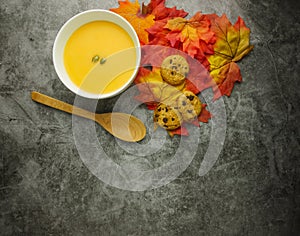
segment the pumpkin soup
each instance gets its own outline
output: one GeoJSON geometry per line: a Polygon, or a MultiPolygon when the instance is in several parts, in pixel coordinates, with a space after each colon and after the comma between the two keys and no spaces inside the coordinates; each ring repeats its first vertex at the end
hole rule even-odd
{"type": "Polygon", "coordinates": [[[84,91],[97,94],[102,94],[114,92],[124,86],[129,80],[133,74],[136,66],[136,60],[137,56],[133,41],[127,32],[119,26],[111,22],[103,21],[93,21],[82,26],[73,33],[67,42],[64,51],[64,62],[67,73],[74,84],[84,91]]]}

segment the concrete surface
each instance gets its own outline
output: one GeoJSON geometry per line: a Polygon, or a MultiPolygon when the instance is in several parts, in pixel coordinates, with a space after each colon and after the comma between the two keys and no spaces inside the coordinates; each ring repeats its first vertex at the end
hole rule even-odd
{"type": "MultiPolygon", "coordinates": [[[[201,140],[195,157],[187,169],[177,178],[167,185],[160,188],[139,192],[127,191],[112,187],[96,178],[83,163],[79,157],[73,137],[71,116],[31,102],[30,91],[36,90],[73,104],[74,96],[59,80],[54,70],[51,51],[57,31],[68,18],[86,9],[117,7],[117,1],[17,0],[2,0],[0,6],[0,61],[0,172],[0,197],[0,235],[273,235],[300,235],[300,165],[299,138],[300,10],[298,1],[259,0],[233,0],[183,1],[167,0],[167,5],[183,8],[192,14],[199,10],[205,13],[227,14],[233,22],[240,15],[252,30],[251,41],[256,47],[240,64],[244,82],[236,85],[231,98],[224,98],[227,115],[227,132],[223,150],[212,170],[203,177],[198,176],[198,170],[209,140],[210,124],[201,126],[201,140]]],[[[155,166],[169,158],[179,139],[172,140],[168,139],[158,155],[153,155],[147,161],[155,166]]],[[[114,140],[99,127],[99,132],[107,138],[106,152],[121,162],[114,140]]],[[[98,112],[109,111],[116,99],[109,99],[98,107],[98,112]]]]}

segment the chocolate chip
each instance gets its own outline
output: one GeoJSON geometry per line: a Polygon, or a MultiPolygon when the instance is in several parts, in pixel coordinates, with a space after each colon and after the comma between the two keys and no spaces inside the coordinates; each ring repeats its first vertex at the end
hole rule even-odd
{"type": "Polygon", "coordinates": [[[163,118],[163,122],[166,123],[168,122],[168,118],[163,118]]]}
{"type": "Polygon", "coordinates": [[[157,115],[156,113],[155,117],[159,117],[158,113],[157,115]]]}
{"type": "Polygon", "coordinates": [[[159,113],[161,111],[161,107],[159,107],[158,109],[159,113]]]}
{"type": "Polygon", "coordinates": [[[173,71],[171,71],[171,75],[175,76],[173,75],[177,74],[173,71]]]}
{"type": "Polygon", "coordinates": [[[170,63],[171,65],[173,61],[171,60],[173,59],[170,59],[170,63]]]}
{"type": "Polygon", "coordinates": [[[186,97],[191,101],[193,101],[194,97],[193,95],[190,95],[186,97]]]}
{"type": "Polygon", "coordinates": [[[188,113],[192,113],[192,110],[188,110],[188,113]]]}
{"type": "Polygon", "coordinates": [[[185,106],[186,104],[186,102],[184,101],[182,101],[182,105],[185,106]]]}
{"type": "Polygon", "coordinates": [[[165,111],[168,112],[168,108],[166,106],[165,111]]]}
{"type": "Polygon", "coordinates": [[[175,119],[176,118],[172,117],[172,121],[175,121],[175,119]]]}

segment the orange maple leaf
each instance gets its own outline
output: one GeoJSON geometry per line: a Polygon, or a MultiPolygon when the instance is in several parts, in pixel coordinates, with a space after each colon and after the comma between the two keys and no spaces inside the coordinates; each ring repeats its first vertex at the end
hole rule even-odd
{"type": "Polygon", "coordinates": [[[166,28],[170,30],[166,37],[170,42],[172,47],[179,43],[182,45],[182,51],[186,52],[193,57],[201,51],[205,54],[205,52],[209,50],[205,48],[207,44],[214,42],[214,33],[210,29],[210,22],[208,18],[204,15],[198,12],[190,19],[185,19],[181,17],[177,17],[169,20],[164,28],[166,28]],[[202,41],[204,44],[199,43],[202,41]]]}
{"type": "Polygon", "coordinates": [[[237,21],[233,26],[224,13],[220,18],[217,14],[207,15],[211,21],[211,29],[215,34],[217,39],[214,48],[214,53],[207,58],[210,64],[210,73],[212,77],[217,85],[214,89],[215,94],[213,99],[217,99],[223,95],[230,96],[233,88],[236,81],[241,82],[242,78],[239,67],[236,62],[240,60],[251,51],[253,47],[250,43],[250,29],[246,27],[246,26],[242,18],[238,17],[237,21]]]}
{"type": "Polygon", "coordinates": [[[148,37],[148,33],[145,29],[152,27],[150,26],[154,25],[154,20],[155,16],[151,14],[145,14],[147,15],[142,14],[141,10],[140,5],[137,0],[135,2],[131,2],[128,0],[124,0],[126,1],[119,1],[119,7],[117,8],[111,8],[110,10],[124,17],[133,27],[137,33],[139,39],[142,44],[147,44],[149,41],[148,37]]]}

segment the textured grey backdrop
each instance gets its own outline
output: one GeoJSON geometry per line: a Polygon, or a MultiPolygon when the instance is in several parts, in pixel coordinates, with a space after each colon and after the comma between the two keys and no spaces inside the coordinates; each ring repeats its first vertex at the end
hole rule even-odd
{"type": "MultiPolygon", "coordinates": [[[[71,103],[75,96],[65,88],[57,77],[53,67],[51,52],[54,39],[58,30],[66,20],[77,13],[88,9],[117,7],[117,1],[81,0],[51,0],[47,1],[29,0],[2,0],[0,6],[0,144],[0,197],[0,235],[296,235],[300,233],[300,168],[299,135],[300,13],[298,1],[259,0],[207,0],[191,1],[167,0],[167,5],[181,7],[192,14],[199,10],[205,13],[227,14],[233,22],[240,15],[252,30],[251,41],[256,47],[240,64],[244,82],[235,86],[232,96],[224,99],[227,113],[227,133],[223,151],[213,169],[203,177],[198,177],[198,169],[209,138],[210,124],[204,125],[200,132],[203,137],[193,162],[176,180],[161,188],[142,192],[125,191],[108,186],[92,175],[82,162],[78,154],[73,140],[71,116],[39,105],[30,100],[30,91],[37,90],[71,103]]],[[[176,147],[177,137],[167,143],[158,155],[154,155],[148,160],[137,160],[136,165],[151,164],[155,167],[163,162],[176,147]]],[[[124,160],[113,150],[117,150],[114,140],[110,139],[106,151],[118,161],[135,161],[126,156],[124,160]]],[[[99,112],[109,111],[116,100],[111,99],[98,106],[99,112]]],[[[99,133],[108,136],[100,127],[99,133]]]]}

